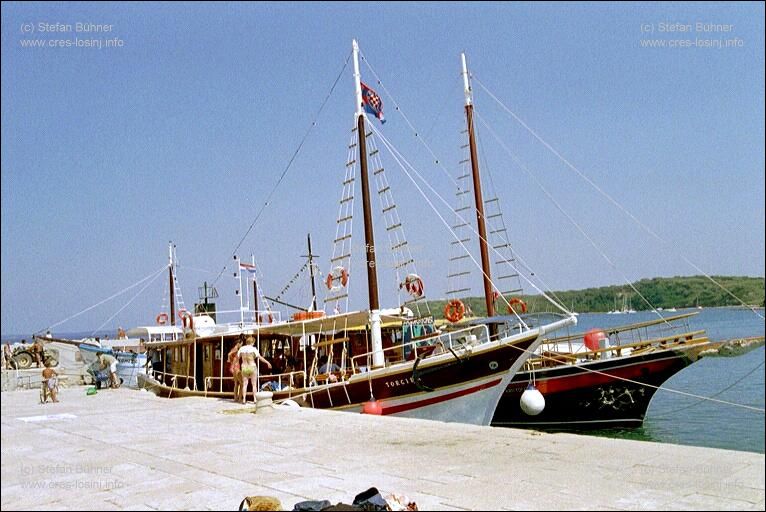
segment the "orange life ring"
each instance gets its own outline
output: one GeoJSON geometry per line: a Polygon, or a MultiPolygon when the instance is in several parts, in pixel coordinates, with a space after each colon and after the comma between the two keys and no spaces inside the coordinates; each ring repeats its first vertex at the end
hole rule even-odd
{"type": "Polygon", "coordinates": [[[465,305],[458,299],[453,299],[448,302],[445,307],[444,311],[444,315],[447,320],[453,323],[460,321],[463,317],[465,313],[465,305]]]}
{"type": "Polygon", "coordinates": [[[345,287],[348,283],[349,276],[347,270],[343,267],[336,267],[333,271],[328,274],[325,283],[328,289],[328,290],[332,290],[334,281],[339,280],[342,287],[345,287]],[[340,275],[336,277],[335,273],[336,269],[340,271],[340,275]]]}
{"type": "Polygon", "coordinates": [[[348,273],[346,269],[342,267],[341,272],[341,284],[344,288],[348,283],[348,273]]]}
{"type": "Polygon", "coordinates": [[[323,311],[301,311],[294,314],[292,318],[295,321],[301,321],[314,319],[323,317],[326,313],[323,311]]]}
{"type": "Polygon", "coordinates": [[[182,321],[184,329],[193,330],[193,316],[185,309],[179,310],[179,316],[182,321]]]}
{"type": "Polygon", "coordinates": [[[526,303],[522,300],[518,298],[513,298],[509,301],[508,310],[509,314],[516,314],[518,313],[514,307],[513,308],[514,304],[520,304],[521,309],[521,313],[527,313],[527,307],[526,303]]]}
{"type": "Polygon", "coordinates": [[[157,315],[156,319],[156,323],[159,325],[166,325],[168,321],[168,315],[165,313],[161,313],[157,315]]]}

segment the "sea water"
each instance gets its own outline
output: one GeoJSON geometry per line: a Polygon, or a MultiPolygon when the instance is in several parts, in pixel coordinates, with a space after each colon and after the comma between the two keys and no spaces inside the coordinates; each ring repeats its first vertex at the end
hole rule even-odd
{"type": "MultiPolygon", "coordinates": [[[[642,427],[631,429],[606,429],[587,432],[592,435],[711,447],[764,453],[764,431],[765,427],[764,404],[764,346],[739,356],[703,358],[675,375],[663,384],[663,388],[722,401],[717,402],[658,389],[651,402],[642,427]],[[753,407],[760,410],[746,409],[742,405],[753,407]]],[[[756,309],[761,318],[751,310],[730,308],[707,308],[699,310],[678,310],[674,315],[692,311],[700,312],[688,322],[693,330],[705,329],[709,338],[716,341],[744,337],[764,335],[764,308],[756,309]]],[[[656,318],[654,313],[643,312],[632,314],[583,314],[579,316],[578,329],[602,328],[639,322],[656,318]]],[[[664,312],[665,317],[672,314],[664,312]]]]}

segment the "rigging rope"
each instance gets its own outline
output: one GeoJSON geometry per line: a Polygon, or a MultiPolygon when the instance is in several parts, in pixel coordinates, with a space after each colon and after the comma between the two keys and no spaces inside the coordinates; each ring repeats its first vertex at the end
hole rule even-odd
{"type": "MultiPolygon", "coordinates": [[[[548,149],[568,167],[572,170],[643,229],[652,236],[667,246],[673,249],[672,245],[640,220],[605,191],[601,188],[564,157],[532,129],[520,118],[514,113],[499,99],[490,91],[487,89],[479,79],[472,75],[472,77],[480,86],[491,97],[510,115],[526,129],[535,138],[548,149]]],[[[717,281],[689,259],[682,253],[676,251],[676,254],[680,256],[684,261],[721,289],[759,317],[765,319],[755,308],[747,304],[736,295],[717,281]]]]}
{"type": "Polygon", "coordinates": [[[162,272],[157,272],[152,279],[147,282],[125,305],[117,311],[103,323],[90,334],[95,337],[96,331],[100,330],[136,299],[140,294],[162,274],[162,272]]]}
{"type": "Polygon", "coordinates": [[[400,108],[394,97],[390,93],[383,83],[380,78],[360,50],[361,57],[375,78],[377,83],[391,100],[393,103],[396,111],[400,113],[405,121],[412,131],[415,137],[421,141],[434,159],[435,163],[439,165],[440,168],[448,179],[459,189],[461,188],[454,179],[444,167],[439,159],[429,146],[423,139],[405,114],[400,108]]]}
{"type": "Polygon", "coordinates": [[[573,217],[569,215],[540,181],[518,157],[517,157],[488,125],[478,113],[474,112],[476,116],[513,160],[520,167],[526,172],[554,205],[575,227],[582,235],[607,262],[614,270],[618,272],[629,287],[634,290],[645,303],[649,305],[653,312],[661,319],[667,323],[664,318],[654,306],[635,286],[627,277],[589,235],[585,231],[573,217]]]}
{"type": "Polygon", "coordinates": [[[38,333],[42,333],[43,331],[52,329],[93,309],[111,300],[144,282],[149,279],[153,279],[168,268],[168,265],[164,265],[161,269],[145,277],[132,285],[93,305],[81,311],[47,327],[47,328],[39,330],[38,333]]]}
{"type": "MultiPolygon", "coordinates": [[[[419,134],[405,113],[399,106],[396,100],[391,94],[380,79],[378,75],[366,59],[362,54],[362,58],[369,69],[382,89],[393,103],[396,111],[400,113],[405,121],[412,131],[414,135],[433,157],[435,163],[455,187],[460,191],[464,190],[447,170],[428,143],[419,134]]],[[[532,272],[531,267],[523,260],[525,259],[516,250],[514,253],[523,266],[525,266],[531,275],[535,275],[543,286],[548,290],[552,290],[540,276],[538,272],[532,272]]],[[[426,184],[439,198],[443,202],[452,210],[453,209],[423,178],[415,169],[410,166],[426,184]]],[[[459,214],[455,212],[457,217],[464,223],[478,236],[476,229],[459,214]]],[[[498,237],[504,244],[511,245],[506,236],[498,235],[498,237]]],[[[471,258],[476,263],[469,251],[462,242],[460,245],[471,258]]],[[[540,291],[540,290],[524,276],[524,280],[528,282],[535,290],[540,291]]],[[[500,257],[505,259],[506,257],[493,248],[493,252],[500,257]]],[[[500,294],[507,307],[511,307],[507,299],[500,294]]],[[[523,274],[513,265],[509,264],[519,275],[523,274]]],[[[474,204],[473,213],[478,213],[477,207],[474,204]]],[[[478,238],[489,245],[487,240],[480,237],[478,238]]],[[[541,291],[544,296],[549,299],[548,295],[541,291]]],[[[568,315],[571,312],[565,311],[568,315]]],[[[495,287],[499,293],[499,288],[495,287]]]]}
{"type": "MultiPolygon", "coordinates": [[[[481,271],[483,276],[489,280],[494,290],[501,292],[495,284],[482,268],[451,227],[439,212],[417,182],[407,170],[403,162],[410,168],[440,201],[450,208],[448,203],[398,151],[393,146],[373,124],[369,124],[380,138],[395,160],[426,201],[455,239],[464,249],[470,258],[481,271]]],[[[569,311],[536,286],[536,285],[520,273],[519,273],[528,283],[544,297],[564,313],[571,315],[569,311]]],[[[500,298],[502,298],[508,307],[512,310],[519,321],[526,327],[526,325],[513,308],[510,308],[510,304],[500,293],[500,298]]],[[[502,257],[502,255],[492,248],[493,252],[502,257]]],[[[471,227],[472,231],[479,236],[477,231],[471,227]]],[[[455,214],[465,222],[459,214],[455,214]]]]}
{"type": "MultiPolygon", "coordinates": [[[[331,96],[342,75],[345,70],[352,53],[348,54],[342,67],[325,98],[322,102],[310,125],[277,181],[267,196],[266,200],[257,213],[254,219],[245,233],[236,245],[232,252],[232,256],[234,256],[256,224],[259,219],[265,210],[269,205],[272,197],[283,180],[313,129],[316,125],[317,121],[327,102],[331,96]]],[[[216,284],[228,267],[225,264],[216,277],[211,286],[216,284]]]]}
{"type": "MultiPolygon", "coordinates": [[[[719,391],[713,394],[710,398],[714,398],[721,395],[741,382],[763,366],[765,361],[761,361],[758,365],[753,368],[747,373],[733,383],[719,391]]],[[[695,402],[684,407],[678,408],[673,410],[672,414],[668,414],[657,416],[652,416],[651,420],[652,419],[662,419],[670,417],[675,415],[679,412],[693,407],[698,405],[703,402],[703,400],[699,400],[695,402]]]]}

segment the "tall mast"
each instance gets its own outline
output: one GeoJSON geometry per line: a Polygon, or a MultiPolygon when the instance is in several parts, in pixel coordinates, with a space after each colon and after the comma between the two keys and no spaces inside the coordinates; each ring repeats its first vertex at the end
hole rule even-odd
{"type": "Polygon", "coordinates": [[[374,237],[370,203],[370,195],[368,177],[365,121],[358,56],[359,48],[356,40],[353,40],[354,77],[356,98],[357,131],[359,143],[360,174],[362,193],[365,235],[365,248],[367,268],[370,329],[370,336],[373,355],[372,360],[372,367],[377,368],[385,366],[385,360],[382,345],[381,321],[379,307],[374,237]]]}
{"type": "Polygon", "coordinates": [[[170,324],[175,327],[175,308],[174,285],[174,274],[173,270],[174,266],[173,261],[173,249],[172,241],[169,242],[169,286],[170,320],[170,324]]]}
{"type": "Polygon", "coordinates": [[[484,292],[488,318],[495,315],[489,255],[488,251],[483,200],[475,139],[473,119],[473,107],[465,54],[461,54],[465,99],[465,108],[469,141],[474,194],[479,238],[480,252],[482,264],[484,292]]]}
{"type": "MultiPolygon", "coordinates": [[[[258,316],[258,299],[257,282],[256,275],[254,272],[253,277],[253,310],[255,317],[254,321],[257,323],[258,321],[257,314],[258,316]]],[[[255,266],[254,255],[251,254],[251,262],[253,266],[255,266]]]]}
{"type": "Polygon", "coordinates": [[[311,245],[311,239],[310,234],[307,234],[308,251],[308,255],[307,255],[310,274],[311,285],[312,299],[312,311],[316,311],[317,309],[315,279],[314,273],[313,258],[316,255],[313,255],[311,245]]]}
{"type": "Polygon", "coordinates": [[[368,291],[369,307],[371,311],[379,309],[377,278],[374,237],[370,203],[370,193],[368,179],[365,119],[362,103],[362,93],[358,57],[358,43],[353,39],[354,78],[355,82],[357,127],[359,153],[361,186],[362,190],[365,237],[365,248],[367,268],[368,291]]]}

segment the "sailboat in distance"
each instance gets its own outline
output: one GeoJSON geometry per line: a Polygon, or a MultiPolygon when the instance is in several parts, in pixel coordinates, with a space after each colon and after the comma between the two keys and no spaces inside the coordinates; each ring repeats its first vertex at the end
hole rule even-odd
{"type": "MultiPolygon", "coordinates": [[[[382,101],[372,89],[361,82],[358,44],[353,40],[355,120],[344,179],[344,191],[340,201],[334,252],[326,282],[328,290],[324,311],[295,315],[291,319],[272,323],[255,313],[252,322],[234,329],[211,326],[209,315],[197,314],[185,323],[185,337],[182,341],[148,343],[163,359],[152,374],[143,379],[143,386],[165,397],[194,396],[233,397],[236,376],[224,359],[240,339],[252,336],[262,355],[278,351],[291,359],[292,366],[259,378],[259,387],[268,385],[276,402],[290,400],[307,407],[489,425],[501,396],[515,374],[549,332],[576,323],[574,315],[543,325],[499,334],[491,322],[443,331],[436,327],[433,316],[421,313],[419,305],[425,297],[424,279],[413,272],[399,273],[414,261],[411,257],[400,260],[393,267],[410,300],[385,309],[379,302],[375,239],[372,220],[370,173],[376,181],[378,197],[387,197],[390,190],[382,166],[368,170],[368,158],[379,156],[367,111],[382,121],[382,101]],[[344,228],[352,218],[356,180],[361,183],[367,292],[367,309],[348,310],[348,286],[356,279],[351,270],[351,228],[344,228]],[[205,324],[204,331],[194,326],[205,324]]],[[[390,233],[402,230],[395,205],[383,199],[381,206],[390,233]]],[[[472,107],[467,73],[464,66],[467,123],[472,132],[472,107]]],[[[391,251],[402,251],[408,244],[398,236],[389,239],[391,251]]],[[[494,286],[487,272],[484,279],[485,292],[491,297],[494,286]]],[[[482,249],[486,254],[486,240],[483,236],[482,249]]],[[[474,180],[479,180],[477,165],[474,180]]]]}

